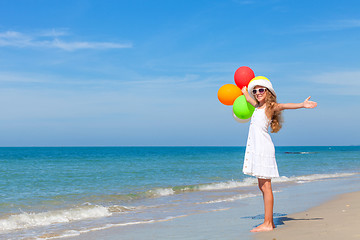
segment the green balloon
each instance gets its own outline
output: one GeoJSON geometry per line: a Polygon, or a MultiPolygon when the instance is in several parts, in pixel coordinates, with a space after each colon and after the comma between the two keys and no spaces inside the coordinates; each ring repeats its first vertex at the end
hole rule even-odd
{"type": "Polygon", "coordinates": [[[236,99],[233,104],[233,111],[236,116],[241,119],[247,119],[251,117],[255,109],[250,103],[246,101],[246,99],[244,95],[242,95],[237,98],[236,99]]]}

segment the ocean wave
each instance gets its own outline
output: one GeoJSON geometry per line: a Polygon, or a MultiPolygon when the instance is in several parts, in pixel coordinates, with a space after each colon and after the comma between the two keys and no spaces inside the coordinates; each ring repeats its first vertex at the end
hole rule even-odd
{"type": "Polygon", "coordinates": [[[314,154],[318,152],[316,152],[285,152],[285,154],[314,154]]]}
{"type": "Polygon", "coordinates": [[[128,212],[140,209],[143,207],[132,207],[117,205],[113,205],[108,207],[107,206],[108,211],[112,213],[117,213],[128,212]]]}
{"type": "Polygon", "coordinates": [[[175,194],[175,190],[174,192],[173,188],[157,188],[155,189],[149,190],[147,193],[148,196],[152,197],[156,197],[167,196],[175,194]]]}
{"type": "Polygon", "coordinates": [[[83,206],[81,207],[59,210],[50,211],[37,213],[28,213],[26,212],[18,214],[11,215],[4,218],[0,219],[0,231],[9,231],[13,230],[24,229],[33,227],[46,226],[53,224],[60,223],[67,223],[73,221],[85,220],[86,219],[104,217],[111,216],[111,213],[108,208],[101,206],[83,206]]]}
{"type": "Polygon", "coordinates": [[[102,226],[90,228],[79,230],[67,230],[60,233],[46,234],[45,234],[39,237],[42,239],[57,239],[69,237],[73,237],[78,236],[85,233],[96,231],[108,229],[114,227],[120,227],[125,226],[136,225],[154,223],[170,221],[177,218],[181,218],[189,215],[180,215],[178,216],[171,216],[161,219],[154,219],[138,221],[129,222],[113,224],[107,224],[102,226]]]}
{"type": "Polygon", "coordinates": [[[277,178],[272,179],[272,182],[276,183],[287,182],[294,182],[301,183],[314,181],[327,179],[336,178],[347,177],[359,174],[357,173],[336,173],[332,174],[316,174],[308,175],[296,176],[288,177],[284,176],[277,178]]]}
{"type": "Polygon", "coordinates": [[[234,201],[243,199],[248,198],[260,196],[262,194],[254,194],[248,193],[250,194],[240,194],[235,196],[224,198],[203,202],[195,203],[198,204],[210,204],[226,202],[232,202],[234,201]]]}
{"type": "Polygon", "coordinates": [[[163,188],[158,188],[147,191],[146,195],[149,197],[161,197],[168,196],[181,193],[190,192],[200,191],[204,191],[223,190],[236,188],[240,187],[251,186],[255,184],[257,184],[257,180],[254,178],[247,178],[242,181],[231,180],[226,182],[222,182],[203,184],[193,185],[179,186],[163,188]]]}
{"type": "MultiPolygon", "coordinates": [[[[255,194],[251,193],[246,193],[248,194],[240,194],[229,197],[222,198],[214,200],[202,202],[196,203],[197,204],[211,204],[218,203],[231,202],[248,198],[256,197],[261,196],[263,195],[260,193],[255,194]]],[[[273,193],[277,193],[282,191],[273,191],[273,193]]]]}
{"type": "MultiPolygon", "coordinates": [[[[254,186],[258,184],[257,178],[253,177],[248,177],[241,180],[232,180],[221,182],[206,183],[200,184],[176,186],[162,187],[154,188],[143,192],[139,192],[124,194],[119,194],[92,196],[92,198],[86,200],[86,201],[98,203],[101,205],[104,202],[130,202],[135,201],[140,199],[155,198],[171,196],[172,195],[190,192],[205,191],[218,191],[237,188],[254,186]]],[[[273,178],[272,181],[273,183],[296,182],[300,183],[303,182],[313,181],[330,178],[334,178],[345,177],[355,175],[360,173],[335,173],[333,174],[317,174],[297,176],[285,177],[287,176],[282,176],[278,178],[273,178]]],[[[119,212],[124,211],[124,212],[129,211],[128,207],[121,206],[118,210],[119,212]]]]}
{"type": "MultiPolygon", "coordinates": [[[[240,181],[232,180],[224,182],[220,182],[204,184],[193,185],[181,186],[162,188],[158,188],[148,191],[147,195],[150,197],[162,197],[182,193],[186,192],[203,191],[209,191],[224,190],[257,185],[258,182],[256,178],[252,177],[248,177],[240,181]]],[[[335,178],[346,177],[355,175],[360,173],[335,173],[333,174],[314,174],[310,175],[294,176],[290,177],[282,176],[278,178],[273,178],[272,181],[274,183],[279,183],[294,182],[298,183],[314,181],[326,179],[335,178]]]]}
{"type": "Polygon", "coordinates": [[[231,189],[241,187],[251,186],[255,184],[257,184],[257,179],[253,178],[246,178],[242,181],[237,181],[233,180],[225,182],[213,183],[201,185],[198,186],[198,190],[201,191],[223,190],[227,189],[231,189]]]}
{"type": "MultiPolygon", "coordinates": [[[[69,223],[74,221],[78,221],[112,216],[114,214],[122,214],[135,211],[140,211],[152,208],[159,208],[163,205],[137,206],[134,207],[130,206],[112,205],[107,207],[99,205],[91,205],[90,203],[86,203],[79,207],[43,212],[35,213],[31,213],[25,212],[18,214],[7,215],[7,216],[0,219],[0,233],[5,232],[16,230],[26,229],[36,227],[41,227],[50,225],[54,224],[65,223],[69,223]]],[[[118,225],[120,226],[130,225],[144,223],[148,223],[148,221],[144,222],[136,222],[122,223],[118,225]]]]}

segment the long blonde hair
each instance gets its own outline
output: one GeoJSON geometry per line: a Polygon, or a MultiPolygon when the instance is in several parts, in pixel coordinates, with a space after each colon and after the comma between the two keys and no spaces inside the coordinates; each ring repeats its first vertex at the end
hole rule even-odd
{"type": "MultiPolygon", "coordinates": [[[[281,129],[283,120],[282,116],[281,111],[276,111],[275,108],[277,104],[277,100],[275,95],[273,95],[271,91],[269,91],[266,87],[266,91],[267,93],[265,99],[266,108],[266,112],[271,116],[270,120],[271,120],[270,124],[271,130],[272,133],[276,133],[281,129]]],[[[258,104],[260,103],[256,100],[258,104]]]]}

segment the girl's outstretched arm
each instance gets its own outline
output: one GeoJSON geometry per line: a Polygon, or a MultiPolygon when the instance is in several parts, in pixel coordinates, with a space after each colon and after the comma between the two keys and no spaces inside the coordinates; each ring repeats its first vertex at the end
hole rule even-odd
{"type": "Polygon", "coordinates": [[[255,107],[257,104],[256,100],[255,100],[249,95],[248,90],[246,86],[244,86],[241,90],[247,101],[248,102],[255,107]]]}
{"type": "Polygon", "coordinates": [[[277,104],[277,111],[281,111],[287,109],[291,109],[308,108],[315,108],[317,105],[317,103],[309,100],[311,97],[309,96],[304,102],[300,103],[281,103],[277,104]]]}

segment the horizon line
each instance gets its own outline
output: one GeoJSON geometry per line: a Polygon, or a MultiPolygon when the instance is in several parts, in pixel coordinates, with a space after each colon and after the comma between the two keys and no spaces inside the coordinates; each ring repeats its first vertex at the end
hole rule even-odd
{"type": "MultiPolygon", "coordinates": [[[[40,146],[0,146],[0,148],[37,148],[35,147],[42,148],[71,148],[82,147],[86,148],[97,147],[105,147],[103,148],[110,147],[246,147],[246,145],[70,145],[68,146],[60,145],[44,146],[38,145],[40,146]]],[[[353,144],[349,145],[279,145],[274,148],[279,147],[356,147],[360,146],[360,144],[356,145],[357,144],[353,144]]]]}

